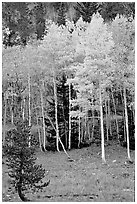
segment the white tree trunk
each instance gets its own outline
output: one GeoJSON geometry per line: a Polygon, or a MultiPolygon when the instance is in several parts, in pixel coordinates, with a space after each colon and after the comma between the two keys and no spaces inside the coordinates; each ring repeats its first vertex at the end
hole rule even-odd
{"type": "Polygon", "coordinates": [[[95,123],[94,114],[94,110],[92,110],[93,123],[92,127],[92,131],[91,140],[93,140],[94,134],[95,123]]]}
{"type": "Polygon", "coordinates": [[[80,147],[81,135],[80,120],[80,116],[79,114],[78,123],[78,135],[79,133],[78,142],[78,149],[80,147]]]}
{"type": "Polygon", "coordinates": [[[22,117],[24,122],[25,116],[25,98],[23,98],[22,113],[22,117]]]}
{"type": "MultiPolygon", "coordinates": [[[[28,107],[29,105],[28,110],[28,115],[29,123],[29,127],[31,127],[31,90],[30,77],[29,72],[28,75],[28,86],[29,94],[28,103],[29,101],[28,107]]],[[[31,147],[31,135],[29,135],[29,147],[31,147]]]]}
{"type": "MultiPolygon", "coordinates": [[[[126,130],[125,117],[125,109],[123,109],[123,118],[124,132],[124,141],[126,141],[126,130]]],[[[124,104],[123,94],[122,93],[122,89],[120,87],[121,100],[122,104],[124,104]]]]}
{"type": "Polygon", "coordinates": [[[41,100],[41,104],[42,116],[43,130],[43,146],[45,151],[46,149],[46,142],[47,144],[46,136],[45,125],[45,121],[44,117],[45,119],[44,110],[43,97],[43,93],[42,92],[44,86],[42,83],[42,90],[40,88],[41,100]]]}
{"type": "Polygon", "coordinates": [[[6,129],[5,131],[6,127],[6,122],[7,108],[7,101],[6,97],[4,97],[5,105],[4,111],[4,115],[3,128],[4,132],[3,130],[3,145],[5,145],[6,129]]]}
{"type": "Polygon", "coordinates": [[[42,145],[41,142],[41,137],[39,125],[38,114],[36,109],[36,117],[38,129],[39,142],[39,145],[42,152],[42,147],[41,149],[42,145]]]}
{"type": "Polygon", "coordinates": [[[127,108],[126,95],[126,89],[124,86],[124,100],[125,110],[125,114],[126,128],[127,142],[127,149],[128,159],[131,160],[130,154],[129,143],[129,136],[128,123],[128,117],[127,108]]]}
{"type": "Polygon", "coordinates": [[[108,120],[109,124],[109,128],[110,134],[112,137],[112,132],[111,123],[111,119],[110,106],[110,99],[108,99],[108,118],[109,122],[108,120]]]}
{"type": "Polygon", "coordinates": [[[55,107],[55,114],[56,128],[56,145],[58,153],[59,151],[59,131],[58,120],[57,115],[58,117],[57,103],[57,92],[56,87],[55,74],[53,69],[53,78],[54,92],[55,107]]]}
{"type": "Polygon", "coordinates": [[[71,147],[71,113],[70,115],[71,109],[71,85],[69,82],[69,136],[68,143],[69,143],[68,148],[70,151],[71,147]]]}
{"type": "Polygon", "coordinates": [[[101,90],[101,86],[99,90],[100,94],[100,113],[101,127],[101,139],[102,153],[102,158],[103,162],[106,162],[105,158],[105,154],[104,141],[104,133],[103,120],[103,114],[102,101],[101,90]]]}
{"type": "Polygon", "coordinates": [[[116,123],[116,127],[118,138],[119,141],[119,129],[117,117],[116,108],[114,97],[112,88],[111,86],[111,91],[113,103],[114,107],[115,117],[116,123]]]}
{"type": "Polygon", "coordinates": [[[108,119],[107,106],[107,101],[105,99],[105,103],[106,115],[106,125],[107,137],[107,143],[109,141],[108,130],[108,119]]]}

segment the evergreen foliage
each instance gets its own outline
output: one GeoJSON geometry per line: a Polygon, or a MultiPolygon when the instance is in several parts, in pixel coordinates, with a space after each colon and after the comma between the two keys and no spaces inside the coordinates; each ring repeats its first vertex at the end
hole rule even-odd
{"type": "Polygon", "coordinates": [[[60,27],[60,25],[65,25],[66,23],[66,12],[65,3],[61,2],[60,1],[60,5],[58,11],[57,23],[60,27]]]}
{"type": "Polygon", "coordinates": [[[7,158],[6,163],[8,167],[9,171],[9,175],[11,179],[11,183],[15,189],[18,193],[19,196],[22,201],[28,201],[25,194],[30,191],[35,192],[39,192],[37,191],[44,189],[42,188],[48,185],[48,183],[43,184],[42,179],[44,178],[45,174],[45,169],[42,168],[42,165],[36,165],[35,163],[36,159],[34,155],[35,155],[35,145],[34,140],[31,140],[31,149],[28,145],[30,132],[30,128],[28,125],[28,121],[26,121],[22,122],[20,119],[16,121],[16,127],[15,129],[8,132],[7,142],[5,148],[4,146],[4,151],[7,158]]]}
{"type": "Polygon", "coordinates": [[[92,15],[97,12],[98,8],[98,3],[94,2],[80,2],[76,4],[75,8],[77,12],[77,14],[78,12],[80,16],[82,16],[83,21],[90,23],[92,15]]]}

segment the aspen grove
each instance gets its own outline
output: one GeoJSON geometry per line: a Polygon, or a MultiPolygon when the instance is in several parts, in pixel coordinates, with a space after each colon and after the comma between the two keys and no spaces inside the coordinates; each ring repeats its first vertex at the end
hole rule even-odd
{"type": "Polygon", "coordinates": [[[63,150],[69,159],[70,158],[67,150],[78,148],[97,142],[101,143],[101,157],[103,162],[107,162],[106,157],[105,146],[112,140],[116,140],[120,144],[126,144],[127,148],[127,157],[131,162],[130,150],[132,142],[135,138],[134,126],[135,122],[135,21],[122,16],[118,16],[109,23],[105,22],[98,12],[92,16],[90,23],[84,22],[81,17],[76,23],[68,21],[63,25],[58,26],[55,22],[49,21],[47,30],[43,40],[37,40],[31,41],[25,46],[21,46],[3,47],[2,52],[2,124],[3,128],[2,137],[3,148],[7,141],[6,139],[8,131],[15,128],[16,121],[19,114],[23,121],[27,120],[30,128],[31,126],[31,135],[29,135],[28,144],[30,148],[32,146],[31,139],[36,138],[35,149],[39,148],[43,151],[53,150],[58,152],[63,150]]]}

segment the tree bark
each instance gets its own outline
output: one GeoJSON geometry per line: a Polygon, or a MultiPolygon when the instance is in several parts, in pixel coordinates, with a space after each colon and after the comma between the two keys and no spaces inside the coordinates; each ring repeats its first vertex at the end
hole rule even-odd
{"type": "Polygon", "coordinates": [[[130,149],[129,144],[130,146],[129,141],[129,136],[128,123],[128,118],[127,107],[126,94],[126,89],[124,86],[123,90],[124,88],[123,92],[124,90],[124,100],[125,110],[125,114],[126,128],[127,142],[127,149],[128,159],[131,160],[130,153],[130,149]]]}
{"type": "Polygon", "coordinates": [[[55,114],[56,128],[56,143],[57,151],[59,152],[60,151],[59,148],[59,131],[58,120],[57,115],[58,117],[57,103],[57,91],[56,87],[55,74],[53,69],[52,68],[53,74],[53,79],[54,93],[55,107],[55,114]]]}
{"type": "Polygon", "coordinates": [[[105,157],[104,141],[104,133],[103,120],[103,114],[102,101],[101,91],[101,87],[99,88],[100,96],[100,113],[101,127],[101,139],[102,153],[102,158],[103,162],[106,162],[105,157]]]}
{"type": "Polygon", "coordinates": [[[25,98],[23,98],[22,113],[22,117],[24,122],[25,116],[25,98]]]}
{"type": "Polygon", "coordinates": [[[116,127],[118,138],[119,141],[119,129],[117,117],[116,108],[114,97],[112,87],[111,88],[112,100],[113,102],[115,115],[116,119],[115,117],[116,123],[116,127]]]}
{"type": "Polygon", "coordinates": [[[30,201],[30,200],[26,198],[22,192],[22,185],[20,181],[19,181],[17,185],[17,191],[20,198],[23,202],[25,202],[30,201]]]}
{"type": "MultiPolygon", "coordinates": [[[[43,98],[43,94],[42,92],[44,85],[44,84],[42,84],[42,90],[40,90],[41,98],[41,104],[42,116],[43,130],[43,146],[45,151],[46,149],[46,142],[47,144],[46,136],[45,125],[45,121],[44,117],[45,119],[44,110],[43,98]]],[[[44,83],[44,82],[43,81],[43,83],[44,83]]]]}
{"type": "Polygon", "coordinates": [[[3,145],[5,145],[6,129],[5,131],[6,127],[6,121],[7,107],[7,100],[5,96],[4,98],[5,103],[4,114],[4,125],[3,130],[4,128],[3,135],[3,145]]]}
{"type": "MultiPolygon", "coordinates": [[[[29,105],[28,110],[28,115],[29,123],[29,127],[31,127],[31,90],[30,77],[29,72],[28,75],[28,87],[29,93],[28,104],[29,102],[28,107],[29,105]]],[[[29,137],[29,147],[31,147],[31,134],[29,137]]]]}
{"type": "Polygon", "coordinates": [[[66,132],[67,127],[65,117],[64,109],[64,105],[62,105],[63,115],[64,121],[64,125],[65,139],[65,145],[66,143],[65,147],[68,148],[68,139],[67,130],[66,132]]]}
{"type": "MultiPolygon", "coordinates": [[[[59,136],[59,140],[62,146],[64,152],[67,156],[69,159],[70,157],[65,149],[65,148],[59,136]]],[[[48,115],[46,115],[52,126],[55,131],[57,131],[53,123],[48,115]]]]}
{"type": "Polygon", "coordinates": [[[94,134],[95,123],[94,114],[94,110],[92,110],[93,123],[92,128],[92,134],[90,139],[93,140],[94,134]]]}
{"type": "Polygon", "coordinates": [[[37,108],[36,111],[36,117],[38,129],[39,142],[39,145],[42,152],[42,149],[41,146],[42,148],[41,144],[42,146],[41,139],[40,131],[38,118],[37,108]]]}
{"type": "Polygon", "coordinates": [[[81,123],[80,119],[80,115],[79,114],[78,123],[78,135],[79,133],[78,142],[78,149],[80,147],[81,135],[81,129],[80,125],[81,127],[80,123],[81,123]]]}
{"type": "Polygon", "coordinates": [[[27,202],[25,201],[29,201],[24,195],[22,192],[22,186],[23,178],[22,171],[23,165],[22,158],[23,160],[22,155],[22,153],[20,153],[20,161],[21,159],[20,163],[19,174],[19,181],[17,183],[17,191],[19,196],[21,200],[27,202]]]}
{"type": "Polygon", "coordinates": [[[106,115],[106,125],[107,137],[107,143],[109,141],[108,128],[108,119],[107,106],[107,101],[105,99],[105,103],[106,115]]]}
{"type": "Polygon", "coordinates": [[[71,85],[69,82],[69,138],[68,143],[69,143],[68,148],[70,151],[71,147],[71,113],[70,115],[71,109],[71,85]]]}
{"type": "MultiPolygon", "coordinates": [[[[123,109],[123,121],[124,135],[124,141],[126,141],[126,130],[125,125],[126,127],[125,120],[125,109],[123,109]]],[[[122,93],[122,89],[120,87],[121,100],[121,104],[124,104],[123,94],[122,93]]]]}
{"type": "Polygon", "coordinates": [[[109,129],[111,137],[112,135],[112,131],[111,124],[111,120],[110,116],[111,118],[110,105],[110,99],[108,99],[108,113],[109,125],[109,129]]]}

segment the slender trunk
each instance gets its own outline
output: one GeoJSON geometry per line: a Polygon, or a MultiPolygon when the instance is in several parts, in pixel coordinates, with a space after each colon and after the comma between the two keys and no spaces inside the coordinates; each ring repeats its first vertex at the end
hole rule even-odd
{"type": "Polygon", "coordinates": [[[90,133],[90,120],[88,120],[87,127],[87,129],[89,140],[91,140],[90,133]]]}
{"type": "Polygon", "coordinates": [[[79,114],[78,123],[78,131],[79,135],[78,140],[78,149],[80,146],[81,135],[80,132],[81,134],[80,121],[80,116],[79,114]]]}
{"type": "Polygon", "coordinates": [[[110,134],[112,137],[112,133],[111,122],[111,118],[110,105],[110,99],[108,99],[108,113],[109,127],[110,134]]]}
{"type": "Polygon", "coordinates": [[[81,137],[80,142],[82,142],[84,138],[83,129],[83,119],[82,117],[81,124],[81,137]]]}
{"type": "Polygon", "coordinates": [[[3,145],[5,145],[5,140],[6,132],[5,128],[6,130],[6,121],[7,107],[7,101],[6,96],[4,101],[5,101],[4,115],[4,122],[3,120],[4,124],[3,130],[4,128],[3,135],[3,145]]]}
{"type": "Polygon", "coordinates": [[[106,162],[105,157],[104,141],[104,133],[103,120],[103,114],[102,101],[101,90],[101,86],[99,90],[100,94],[100,114],[101,128],[101,139],[102,153],[102,158],[103,162],[106,162]]]}
{"type": "Polygon", "coordinates": [[[67,145],[65,145],[67,149],[68,145],[67,131],[66,132],[67,127],[65,117],[64,109],[64,105],[62,105],[63,115],[64,121],[64,125],[65,139],[65,143],[67,145]]]}
{"type": "Polygon", "coordinates": [[[54,69],[53,71],[53,78],[54,92],[55,107],[55,114],[56,128],[56,143],[57,151],[59,151],[59,131],[58,120],[57,115],[58,117],[57,103],[57,92],[56,87],[55,76],[54,69]]]}
{"type": "Polygon", "coordinates": [[[23,100],[22,111],[22,116],[24,122],[25,116],[25,97],[23,100]]]}
{"type": "MultiPolygon", "coordinates": [[[[126,141],[126,130],[125,117],[125,113],[124,112],[125,112],[123,108],[123,122],[124,134],[124,141],[126,141]]],[[[121,100],[121,104],[124,104],[123,94],[122,93],[122,89],[120,87],[121,100]]]]}
{"type": "Polygon", "coordinates": [[[38,130],[39,141],[39,145],[42,152],[42,148],[40,147],[42,147],[41,138],[40,131],[38,117],[38,113],[36,109],[36,117],[38,130]]]}
{"type": "Polygon", "coordinates": [[[84,127],[85,130],[84,135],[84,139],[86,139],[87,131],[87,117],[85,115],[85,129],[84,127]]]}
{"type": "MultiPolygon", "coordinates": [[[[11,112],[11,123],[13,127],[14,124],[14,115],[13,108],[14,102],[13,93],[13,89],[12,91],[12,95],[11,98],[12,96],[11,100],[11,104],[10,108],[11,112]]],[[[13,135],[11,133],[11,147],[13,144],[13,135]]]]}
{"type": "Polygon", "coordinates": [[[116,108],[114,97],[112,87],[111,88],[112,100],[113,102],[115,115],[116,125],[116,127],[118,138],[119,141],[119,129],[117,117],[116,108]]]}
{"type": "MultiPolygon", "coordinates": [[[[43,95],[42,90],[40,90],[41,98],[40,96],[41,100],[41,104],[42,116],[43,130],[43,146],[45,151],[46,149],[46,142],[47,144],[46,136],[45,125],[45,121],[44,117],[45,119],[44,112],[44,108],[43,99],[43,95]]],[[[42,86],[44,87],[43,83],[42,86]]]]}
{"type": "Polygon", "coordinates": [[[69,144],[68,148],[70,151],[71,147],[71,112],[70,114],[71,110],[71,85],[69,82],[69,140],[68,142],[69,144]]]}
{"type": "Polygon", "coordinates": [[[24,202],[31,201],[27,199],[22,192],[22,184],[19,182],[18,181],[17,187],[17,191],[20,198],[20,199],[24,202]]]}
{"type": "Polygon", "coordinates": [[[127,149],[128,159],[131,160],[130,153],[129,144],[130,146],[129,141],[129,136],[128,123],[128,118],[127,107],[126,94],[126,89],[124,86],[124,98],[125,112],[125,116],[126,128],[127,142],[127,149]]]}
{"type": "Polygon", "coordinates": [[[126,127],[125,114],[123,112],[123,119],[124,131],[124,142],[126,142],[126,127]]]}
{"type": "Polygon", "coordinates": [[[94,134],[95,123],[94,114],[94,110],[92,110],[93,123],[92,127],[92,131],[91,140],[93,140],[94,134]]]}
{"type": "Polygon", "coordinates": [[[19,173],[19,181],[17,183],[17,191],[19,196],[22,201],[29,201],[24,195],[22,192],[22,187],[23,177],[22,173],[23,165],[23,160],[22,162],[23,159],[21,153],[20,155],[20,160],[21,158],[19,173]]]}
{"type": "MultiPolygon", "coordinates": [[[[31,106],[30,108],[31,104],[31,90],[30,77],[29,72],[28,74],[28,88],[29,92],[28,105],[29,106],[28,109],[28,115],[29,123],[29,127],[31,127],[31,106]]],[[[31,145],[31,135],[29,135],[29,148],[31,145]]]]}
{"type": "MultiPolygon", "coordinates": [[[[65,148],[59,136],[59,141],[61,144],[64,152],[67,156],[69,159],[70,157],[65,149],[65,148]]],[[[53,123],[48,115],[46,115],[52,126],[56,133],[56,131],[57,131],[53,123]]]]}
{"type": "Polygon", "coordinates": [[[108,119],[107,106],[107,101],[105,99],[105,103],[106,113],[106,126],[107,138],[107,143],[109,141],[108,130],[108,119]]]}
{"type": "Polygon", "coordinates": [[[11,110],[11,123],[13,126],[14,122],[14,118],[13,107],[13,94],[12,97],[11,108],[10,106],[11,110]]]}

